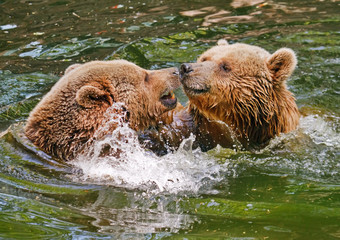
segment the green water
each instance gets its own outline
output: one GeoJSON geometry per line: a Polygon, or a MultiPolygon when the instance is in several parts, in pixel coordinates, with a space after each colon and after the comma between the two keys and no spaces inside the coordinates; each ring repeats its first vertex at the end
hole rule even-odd
{"type": "MultiPolygon", "coordinates": [[[[242,7],[239,1],[129,1],[1,1],[0,3],[0,139],[0,239],[318,239],[340,239],[340,105],[340,2],[335,0],[316,1],[267,1],[242,7]],[[123,58],[149,69],[177,66],[184,62],[194,62],[201,53],[215,44],[219,38],[226,38],[230,43],[241,42],[260,46],[272,52],[282,47],[292,48],[298,55],[298,66],[288,84],[289,89],[295,94],[302,117],[298,130],[273,139],[268,147],[257,153],[237,152],[227,149],[215,149],[207,153],[195,152],[178,152],[163,158],[135,154],[133,158],[140,167],[138,175],[128,169],[121,173],[121,182],[114,177],[118,169],[113,166],[106,168],[96,164],[91,167],[104,172],[101,176],[89,171],[84,177],[73,164],[55,160],[32,146],[22,134],[22,125],[31,110],[58,79],[68,65],[97,59],[104,60],[123,58]]],[[[184,105],[187,99],[180,89],[176,94],[184,105]]]]}

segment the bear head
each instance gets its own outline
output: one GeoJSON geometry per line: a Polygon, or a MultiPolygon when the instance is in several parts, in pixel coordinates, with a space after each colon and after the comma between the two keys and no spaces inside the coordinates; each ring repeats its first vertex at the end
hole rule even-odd
{"type": "Polygon", "coordinates": [[[287,48],[282,48],[271,54],[259,47],[241,43],[229,44],[224,40],[220,40],[217,45],[203,53],[198,59],[197,63],[186,63],[181,65],[180,72],[180,78],[185,92],[189,99],[189,108],[198,116],[203,116],[210,120],[222,121],[231,127],[240,141],[246,145],[266,142],[275,135],[293,130],[297,127],[299,120],[299,113],[293,94],[286,88],[286,81],[292,73],[297,63],[296,57],[293,51],[287,48]]]}
{"type": "MultiPolygon", "coordinates": [[[[134,64],[124,60],[115,60],[113,61],[95,61],[83,64],[76,64],[69,67],[63,76],[42,99],[30,114],[25,127],[25,134],[33,143],[47,153],[66,160],[74,157],[93,136],[97,129],[112,118],[122,116],[132,129],[137,130],[144,129],[151,125],[157,124],[157,117],[176,107],[177,100],[171,91],[180,85],[177,69],[173,68],[158,70],[146,70],[134,64]],[[115,103],[121,103],[120,107],[114,109],[115,114],[107,115],[107,110],[115,103]]],[[[108,129],[107,132],[113,131],[116,125],[112,125],[112,129],[108,129]]]]}

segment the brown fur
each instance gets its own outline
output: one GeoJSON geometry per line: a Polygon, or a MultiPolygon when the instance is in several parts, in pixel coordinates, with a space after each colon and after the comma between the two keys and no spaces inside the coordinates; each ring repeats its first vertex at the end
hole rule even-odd
{"type": "MultiPolygon", "coordinates": [[[[224,147],[233,147],[239,143],[247,149],[264,146],[271,138],[282,133],[286,133],[296,129],[299,122],[299,112],[292,93],[286,88],[286,81],[293,71],[296,65],[296,57],[292,50],[285,48],[280,49],[271,55],[262,48],[245,44],[236,44],[230,45],[224,40],[220,40],[218,45],[208,50],[201,55],[196,63],[182,65],[180,72],[181,80],[185,92],[189,99],[189,105],[184,109],[176,109],[166,115],[173,115],[174,122],[165,127],[175,132],[182,133],[183,123],[176,123],[176,119],[189,119],[185,125],[191,125],[190,129],[196,136],[196,143],[204,150],[209,150],[218,144],[224,147]]],[[[178,147],[180,141],[189,136],[186,126],[183,134],[177,134],[177,138],[169,137],[167,133],[160,136],[170,146],[178,147]]]]}
{"type": "Polygon", "coordinates": [[[191,64],[192,72],[182,75],[182,82],[186,93],[190,100],[189,109],[194,112],[194,119],[203,118],[221,121],[227,124],[235,132],[238,139],[244,145],[260,144],[265,143],[276,135],[289,132],[295,129],[299,122],[299,112],[292,93],[287,90],[286,81],[293,71],[296,65],[296,57],[292,50],[285,48],[280,49],[271,55],[263,49],[258,47],[245,44],[238,44],[228,45],[226,41],[220,41],[218,46],[212,48],[201,55],[196,64],[191,64]],[[197,94],[196,90],[202,87],[205,92],[197,94]]]}
{"type": "MultiPolygon", "coordinates": [[[[59,158],[67,160],[74,158],[75,156],[93,136],[95,132],[103,123],[110,119],[105,119],[107,109],[115,102],[120,102],[124,104],[121,109],[116,110],[117,114],[125,114],[130,127],[135,130],[141,130],[156,124],[156,118],[175,107],[177,99],[169,98],[164,103],[162,95],[170,90],[179,86],[179,81],[174,69],[167,69],[151,71],[143,69],[129,62],[122,60],[114,61],[95,61],[84,64],[76,64],[69,67],[63,76],[33,110],[30,114],[25,129],[26,136],[37,146],[47,153],[59,158]]],[[[111,131],[117,126],[112,126],[111,131]]]]}

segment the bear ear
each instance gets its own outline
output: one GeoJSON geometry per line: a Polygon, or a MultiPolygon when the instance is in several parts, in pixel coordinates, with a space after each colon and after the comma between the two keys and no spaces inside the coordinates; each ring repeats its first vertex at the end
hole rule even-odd
{"type": "Polygon", "coordinates": [[[218,39],[217,45],[220,46],[224,46],[229,45],[227,41],[224,39],[220,39],[219,41],[218,39]]]}
{"type": "Polygon", "coordinates": [[[297,61],[295,54],[292,49],[285,48],[281,48],[271,55],[267,61],[267,65],[273,77],[273,80],[277,82],[277,83],[281,83],[289,78],[292,73],[296,67],[297,61]]]}
{"type": "Polygon", "coordinates": [[[100,106],[104,104],[111,105],[113,104],[113,100],[109,93],[105,92],[105,91],[98,88],[96,86],[86,85],[87,86],[83,86],[77,91],[76,96],[76,100],[78,104],[86,108],[93,108],[97,106],[100,106]]]}
{"type": "Polygon", "coordinates": [[[81,66],[83,64],[73,64],[68,67],[67,68],[64,73],[64,75],[68,74],[68,73],[77,68],[81,66]]]}

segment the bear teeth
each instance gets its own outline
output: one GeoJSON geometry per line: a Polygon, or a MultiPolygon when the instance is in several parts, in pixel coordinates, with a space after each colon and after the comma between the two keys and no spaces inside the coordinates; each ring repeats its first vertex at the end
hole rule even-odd
{"type": "Polygon", "coordinates": [[[168,108],[170,108],[170,109],[175,107],[177,103],[177,98],[176,98],[174,93],[172,92],[174,91],[168,91],[163,94],[162,95],[160,99],[161,103],[168,108]]]}
{"type": "Polygon", "coordinates": [[[174,99],[175,97],[174,93],[172,92],[174,91],[170,91],[163,93],[161,97],[162,99],[166,99],[164,98],[169,99],[174,99]]]}
{"type": "Polygon", "coordinates": [[[192,88],[185,86],[184,87],[185,92],[191,95],[197,95],[205,93],[209,91],[209,88],[202,89],[198,88],[192,88]]]}

